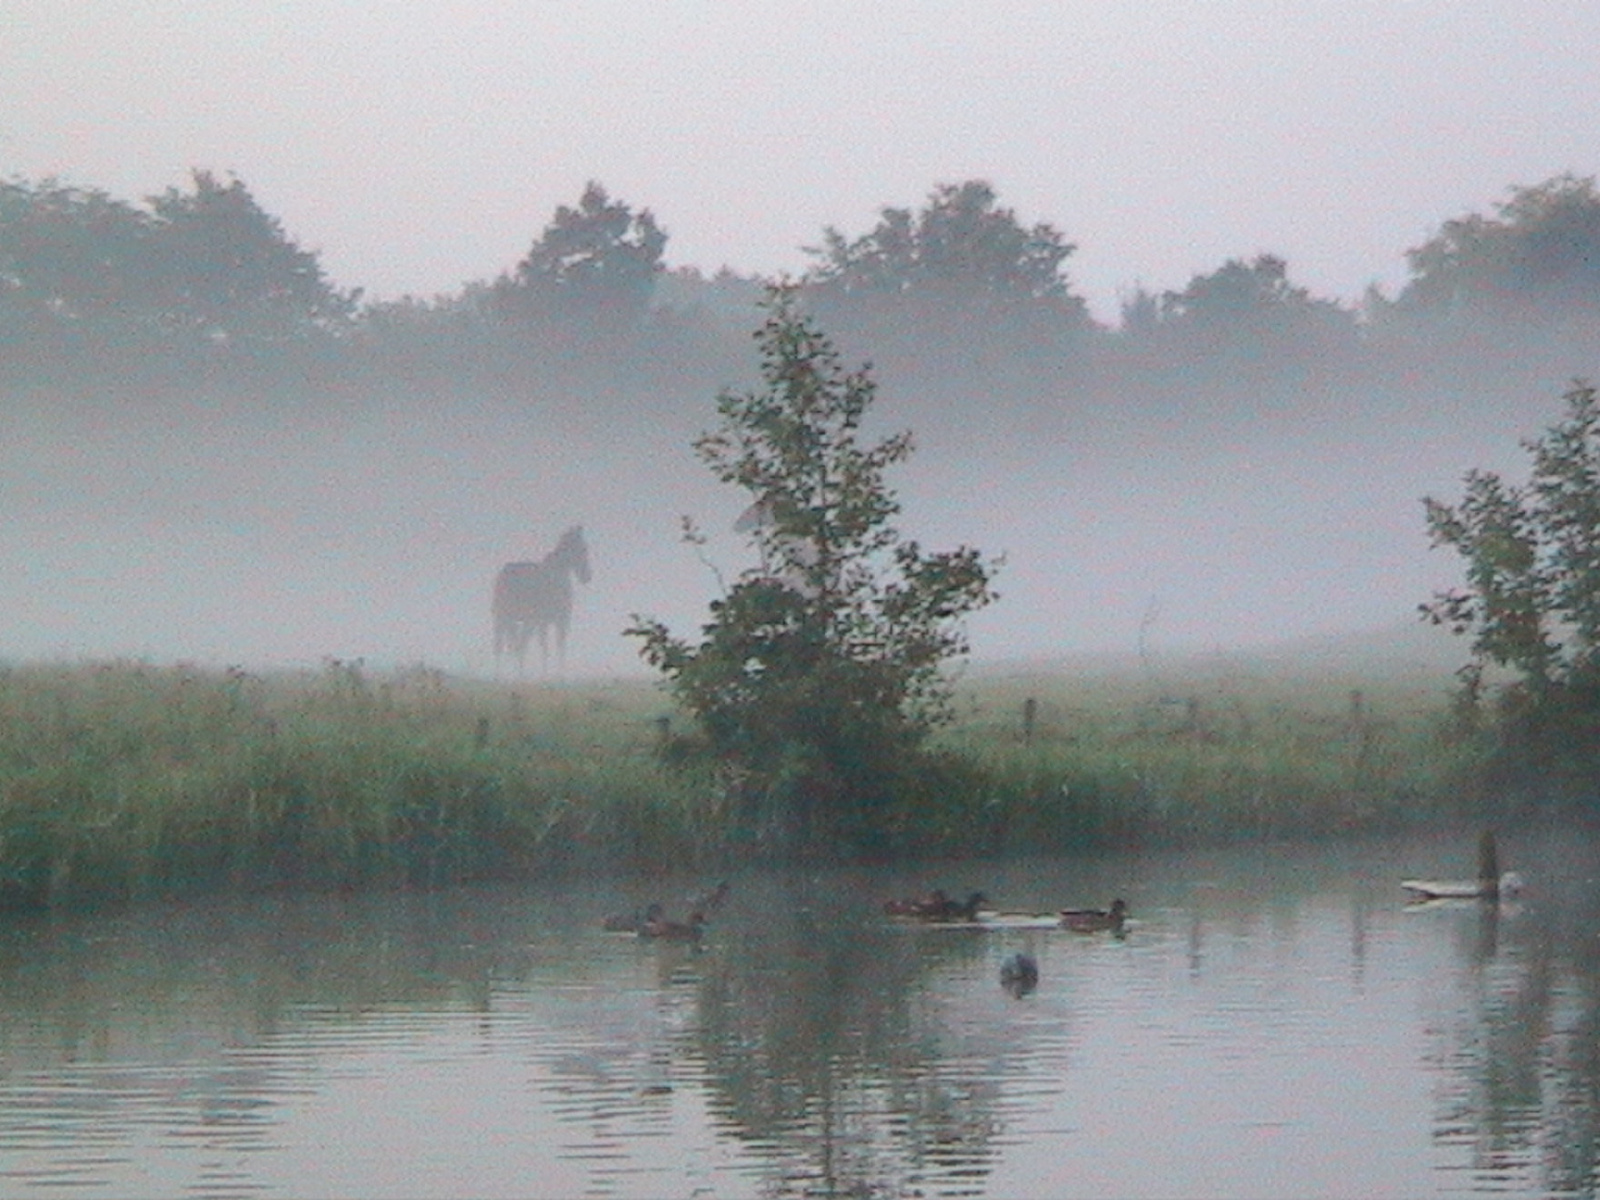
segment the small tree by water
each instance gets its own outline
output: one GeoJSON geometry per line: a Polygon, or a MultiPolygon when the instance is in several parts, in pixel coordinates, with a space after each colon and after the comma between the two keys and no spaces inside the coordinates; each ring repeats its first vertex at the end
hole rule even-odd
{"type": "Polygon", "coordinates": [[[1421,610],[1432,622],[1472,636],[1470,661],[1459,671],[1469,711],[1476,708],[1485,687],[1485,673],[1492,667],[1510,669],[1517,678],[1503,693],[1505,743],[1521,757],[1533,750],[1532,766],[1548,765],[1554,751],[1570,766],[1587,756],[1591,776],[1600,739],[1600,490],[1600,399],[1594,386],[1580,380],[1565,395],[1566,417],[1524,445],[1534,460],[1527,485],[1509,484],[1494,472],[1474,470],[1465,475],[1465,495],[1457,506],[1425,498],[1428,527],[1435,546],[1452,546],[1466,561],[1466,586],[1439,593],[1421,610]]]}
{"type": "Polygon", "coordinates": [[[766,297],[766,320],[757,333],[763,386],[748,392],[725,391],[717,399],[720,426],[697,439],[693,448],[720,481],[744,488],[753,497],[748,530],[761,559],[714,602],[698,643],[673,635],[661,621],[637,616],[627,633],[642,640],[642,656],[660,671],[698,726],[691,749],[721,764],[744,829],[774,849],[887,849],[950,765],[926,749],[927,735],[949,716],[949,690],[941,667],[968,649],[961,619],[992,601],[991,568],[976,548],[930,553],[892,528],[901,506],[883,476],[913,452],[908,432],[867,443],[861,431],[877,390],[867,368],[848,372],[830,341],[798,308],[793,290],[775,286],[766,297]]]}

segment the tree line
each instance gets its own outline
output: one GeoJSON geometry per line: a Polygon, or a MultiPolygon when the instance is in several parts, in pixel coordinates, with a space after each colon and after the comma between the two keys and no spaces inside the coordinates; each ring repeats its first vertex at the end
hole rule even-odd
{"type": "MultiPolygon", "coordinates": [[[[658,371],[737,360],[768,279],[666,265],[669,232],[648,208],[636,208],[591,181],[573,206],[561,205],[514,266],[448,294],[377,301],[338,285],[239,179],[196,169],[187,184],[136,203],[55,179],[0,181],[0,370],[10,377],[52,379],[91,372],[234,370],[313,366],[326,371],[495,372],[513,382],[600,360],[658,371]]],[[[1026,223],[981,179],[936,186],[918,209],[883,207],[872,226],[858,235],[827,226],[795,285],[798,298],[850,349],[870,346],[881,361],[914,360],[932,373],[1001,363],[1056,367],[1098,362],[1189,370],[1210,362],[1227,371],[1319,358],[1356,358],[1374,348],[1437,347],[1551,329],[1590,335],[1600,326],[1600,196],[1593,179],[1566,174],[1511,190],[1491,211],[1446,220],[1433,237],[1406,252],[1410,279],[1391,297],[1374,288],[1357,304],[1317,296],[1293,281],[1287,260],[1271,252],[1231,259],[1172,291],[1133,290],[1115,327],[1098,325],[1074,288],[1069,268],[1076,246],[1050,222],[1026,223]]]]}

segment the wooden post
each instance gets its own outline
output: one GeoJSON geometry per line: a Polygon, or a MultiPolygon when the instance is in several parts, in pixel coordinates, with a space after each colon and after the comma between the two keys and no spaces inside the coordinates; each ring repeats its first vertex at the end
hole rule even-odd
{"type": "Polygon", "coordinates": [[[1484,831],[1480,838],[1479,848],[1478,877],[1482,896],[1491,899],[1498,898],[1500,876],[1495,835],[1492,829],[1484,831]]]}
{"type": "Polygon", "coordinates": [[[480,716],[477,721],[474,740],[475,748],[480,751],[486,748],[489,739],[490,725],[490,719],[486,716],[480,716]]]}
{"type": "Polygon", "coordinates": [[[1022,731],[1024,744],[1031,746],[1036,728],[1037,710],[1037,702],[1035,698],[1029,697],[1024,701],[1022,719],[1023,724],[1022,731]]]}

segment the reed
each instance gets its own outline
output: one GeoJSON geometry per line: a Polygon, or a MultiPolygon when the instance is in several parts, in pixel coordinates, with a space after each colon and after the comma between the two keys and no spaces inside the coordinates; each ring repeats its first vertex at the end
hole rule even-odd
{"type": "Polygon", "coordinates": [[[1476,815],[1492,802],[1476,784],[1487,757],[1487,741],[1462,734],[1450,721],[1450,679],[1426,672],[1359,678],[1334,674],[1216,668],[1185,673],[1157,682],[1133,672],[1074,678],[1060,674],[984,678],[963,689],[961,717],[946,736],[947,745],[976,761],[987,784],[983,819],[991,845],[1005,851],[1136,840],[1190,841],[1232,837],[1308,837],[1400,829],[1455,821],[1476,815]]]}
{"type": "Polygon", "coordinates": [[[332,888],[449,882],[567,868],[589,861],[665,857],[690,862],[705,843],[704,782],[657,763],[645,689],[519,693],[445,680],[439,672],[419,668],[374,682],[359,663],[329,661],[320,672],[262,677],[234,669],[219,673],[130,662],[78,667],[15,667],[0,672],[0,896],[14,904],[47,904],[215,886],[332,888]]]}
{"type": "MultiPolygon", "coordinates": [[[[682,720],[648,681],[512,687],[447,677],[425,666],[376,676],[358,662],[327,660],[319,670],[262,675],[130,661],[76,666],[28,665],[0,669],[0,904],[33,905],[84,903],[195,889],[420,886],[602,866],[721,865],[742,852],[729,827],[725,796],[708,774],[663,761],[665,722],[682,720]]],[[[942,733],[928,769],[908,780],[888,848],[900,854],[1003,853],[1147,841],[1364,832],[1474,815],[1470,781],[1483,753],[1473,740],[1446,736],[1446,683],[1432,680],[1348,688],[1339,679],[1192,678],[1155,690],[1136,677],[1048,674],[979,677],[960,688],[957,721],[942,733]]]]}

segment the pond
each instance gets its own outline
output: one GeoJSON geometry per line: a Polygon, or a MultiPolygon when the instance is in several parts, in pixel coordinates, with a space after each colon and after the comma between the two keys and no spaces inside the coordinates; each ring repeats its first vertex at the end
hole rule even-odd
{"type": "Polygon", "coordinates": [[[675,904],[705,879],[600,880],[386,895],[244,897],[147,906],[107,915],[16,918],[0,932],[0,1196],[720,1196],[1594,1196],[1600,1161],[1600,844],[1588,835],[1502,837],[1502,861],[1530,879],[1518,903],[1408,906],[1396,882],[1405,875],[1471,874],[1474,837],[1456,838],[872,870],[740,871],[698,947],[603,932],[603,915],[657,896],[675,904]],[[1025,913],[1127,898],[1132,916],[1122,934],[1074,932],[1015,917],[984,928],[927,927],[885,919],[882,900],[935,887],[985,890],[999,909],[1025,913]],[[1016,996],[1000,986],[1001,963],[1021,950],[1038,961],[1038,987],[1016,996]]]}

